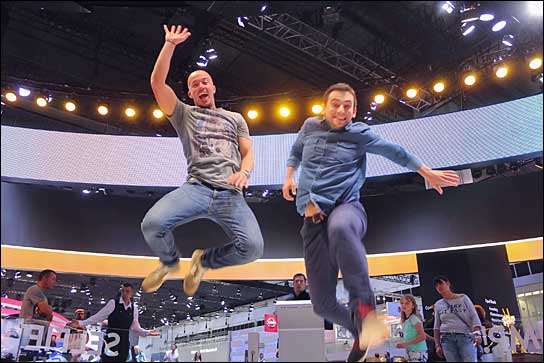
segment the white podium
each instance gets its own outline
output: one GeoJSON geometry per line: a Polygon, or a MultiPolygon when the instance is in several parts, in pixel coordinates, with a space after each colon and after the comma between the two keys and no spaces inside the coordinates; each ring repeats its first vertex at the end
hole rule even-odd
{"type": "Polygon", "coordinates": [[[279,356],[280,362],[325,362],[324,324],[324,320],[313,312],[311,301],[302,301],[280,301],[276,302],[279,330],[279,356]]]}

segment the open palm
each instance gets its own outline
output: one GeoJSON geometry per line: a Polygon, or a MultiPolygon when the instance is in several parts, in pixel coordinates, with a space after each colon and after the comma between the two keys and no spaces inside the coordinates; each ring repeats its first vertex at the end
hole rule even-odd
{"type": "Polygon", "coordinates": [[[170,42],[176,45],[177,45],[183,42],[188,38],[189,38],[191,34],[188,30],[188,28],[184,28],[180,25],[176,26],[172,25],[170,30],[169,31],[167,25],[163,25],[163,26],[165,33],[165,41],[170,42]]]}

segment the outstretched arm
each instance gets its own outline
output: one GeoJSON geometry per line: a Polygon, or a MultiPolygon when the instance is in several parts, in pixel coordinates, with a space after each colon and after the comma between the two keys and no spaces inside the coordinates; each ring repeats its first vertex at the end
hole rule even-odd
{"type": "Polygon", "coordinates": [[[165,38],[165,42],[158,57],[151,75],[150,83],[157,102],[160,108],[169,116],[173,114],[177,101],[177,97],[171,87],[166,84],[166,81],[170,66],[171,59],[173,55],[176,46],[181,43],[185,42],[191,34],[186,27],[182,30],[182,25],[172,26],[170,30],[164,24],[165,38]]]}

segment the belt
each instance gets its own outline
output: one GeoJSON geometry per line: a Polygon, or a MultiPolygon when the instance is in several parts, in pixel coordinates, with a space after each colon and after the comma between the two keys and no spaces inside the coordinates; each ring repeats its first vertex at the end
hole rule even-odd
{"type": "Polygon", "coordinates": [[[441,332],[440,335],[455,335],[470,336],[471,334],[464,333],[448,332],[441,332]]]}
{"type": "Polygon", "coordinates": [[[195,182],[202,184],[204,186],[205,186],[210,189],[218,191],[223,191],[230,190],[230,189],[219,187],[214,186],[211,184],[196,178],[192,177],[189,180],[190,183],[194,181],[195,182]]]}

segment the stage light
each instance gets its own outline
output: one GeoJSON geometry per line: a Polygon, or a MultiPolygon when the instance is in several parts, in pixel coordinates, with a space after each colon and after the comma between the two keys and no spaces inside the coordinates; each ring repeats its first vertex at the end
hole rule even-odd
{"type": "Polygon", "coordinates": [[[436,93],[440,93],[444,91],[445,87],[444,83],[442,82],[438,82],[434,84],[433,89],[436,93]]]}
{"type": "Polygon", "coordinates": [[[512,47],[514,43],[514,35],[510,34],[508,34],[503,36],[502,43],[503,44],[509,47],[512,47]]]}
{"type": "Polygon", "coordinates": [[[504,65],[500,65],[495,68],[495,74],[497,78],[501,78],[501,79],[507,76],[508,74],[508,67],[507,67],[504,65]]]}
{"type": "Polygon", "coordinates": [[[447,1],[442,5],[442,9],[446,11],[449,15],[450,14],[454,11],[455,7],[452,2],[448,1],[447,1]]]}
{"type": "Polygon", "coordinates": [[[256,119],[258,116],[258,112],[255,110],[249,110],[247,113],[248,118],[252,120],[256,119]]]}
{"type": "Polygon", "coordinates": [[[23,87],[19,87],[18,91],[19,95],[19,96],[24,97],[30,96],[31,92],[30,90],[23,87]]]}
{"type": "Polygon", "coordinates": [[[26,277],[31,278],[33,277],[33,274],[31,272],[27,272],[26,275],[26,277]]]}
{"type": "Polygon", "coordinates": [[[17,100],[17,95],[13,92],[10,91],[5,94],[5,96],[7,100],[7,101],[12,102],[18,101],[17,100]]]}
{"type": "Polygon", "coordinates": [[[153,114],[154,118],[159,119],[161,119],[164,115],[164,113],[159,109],[157,108],[153,110],[153,114]]]}
{"type": "Polygon", "coordinates": [[[528,7],[530,15],[535,16],[542,16],[543,14],[543,1],[528,1],[528,7]]]}
{"type": "Polygon", "coordinates": [[[529,68],[533,70],[540,69],[538,68],[542,67],[542,58],[538,57],[536,57],[532,59],[531,60],[529,63],[529,68]]]}
{"type": "Polygon", "coordinates": [[[83,189],[82,192],[84,194],[90,194],[91,192],[91,190],[87,189],[83,189]]]}
{"type": "Polygon", "coordinates": [[[382,94],[377,94],[374,98],[374,102],[377,104],[382,104],[385,100],[385,96],[382,94]]]}
{"type": "Polygon", "coordinates": [[[377,105],[376,102],[371,102],[370,107],[371,110],[374,111],[377,109],[377,105]]]}
{"type": "Polygon", "coordinates": [[[417,89],[413,88],[411,88],[406,91],[406,96],[411,99],[415,98],[416,97],[418,93],[417,89]]]}
{"type": "Polygon", "coordinates": [[[248,20],[248,17],[244,16],[242,17],[237,17],[237,22],[239,26],[244,28],[245,27],[248,20]]]}
{"type": "Polygon", "coordinates": [[[312,113],[318,115],[322,113],[323,111],[323,106],[320,104],[314,104],[312,107],[312,113]]]}
{"type": "Polygon", "coordinates": [[[36,100],[36,104],[40,107],[46,107],[48,103],[47,104],[47,100],[43,97],[38,97],[36,100]]]}
{"type": "Polygon", "coordinates": [[[485,22],[490,21],[494,19],[494,15],[490,13],[483,13],[485,14],[481,14],[479,19],[485,22]]]}
{"type": "Polygon", "coordinates": [[[473,32],[475,28],[475,25],[472,25],[468,27],[462,34],[464,36],[466,36],[473,32]]]}
{"type": "Polygon", "coordinates": [[[289,116],[291,113],[290,109],[289,108],[284,106],[279,109],[279,112],[280,116],[285,118],[289,116]]]}
{"type": "Polygon", "coordinates": [[[109,112],[109,110],[107,106],[105,105],[99,105],[98,109],[97,107],[97,111],[100,115],[104,116],[108,114],[109,112]]]}
{"type": "Polygon", "coordinates": [[[131,107],[127,107],[124,112],[127,117],[131,118],[135,117],[136,114],[136,110],[135,109],[131,107]]]}
{"type": "Polygon", "coordinates": [[[72,112],[76,110],[76,105],[75,103],[71,101],[66,101],[64,105],[66,110],[70,112],[72,112]]]}
{"type": "Polygon", "coordinates": [[[492,27],[492,31],[494,32],[497,32],[503,29],[506,25],[506,21],[502,20],[498,22],[492,27]]]}
{"type": "Polygon", "coordinates": [[[469,74],[465,76],[464,81],[465,85],[470,86],[474,85],[476,82],[476,76],[473,74],[469,74]]]}
{"type": "Polygon", "coordinates": [[[196,64],[201,67],[206,67],[208,63],[208,61],[206,57],[202,55],[200,55],[198,61],[197,60],[196,64]]]}
{"type": "Polygon", "coordinates": [[[72,285],[70,292],[71,293],[76,293],[77,291],[77,287],[76,289],[75,285],[72,285]]]}

